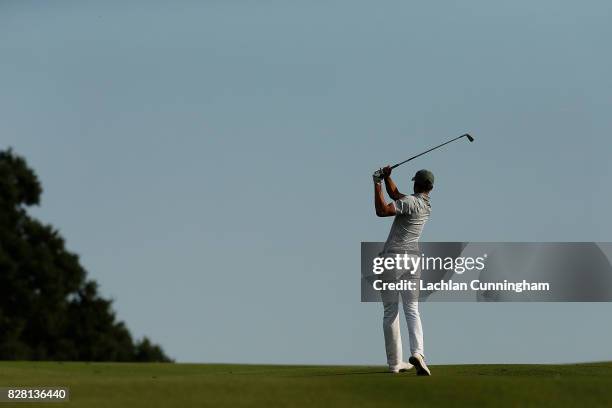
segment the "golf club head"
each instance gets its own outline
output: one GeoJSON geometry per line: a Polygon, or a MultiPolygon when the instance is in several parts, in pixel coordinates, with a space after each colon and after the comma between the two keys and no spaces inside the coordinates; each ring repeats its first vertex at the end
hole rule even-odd
{"type": "Polygon", "coordinates": [[[472,141],[473,143],[474,139],[471,135],[466,133],[465,135],[471,143],[472,141]]]}

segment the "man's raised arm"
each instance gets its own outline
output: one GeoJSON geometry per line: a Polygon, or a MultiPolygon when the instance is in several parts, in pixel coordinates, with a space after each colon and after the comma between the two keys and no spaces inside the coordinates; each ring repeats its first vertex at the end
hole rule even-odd
{"type": "Polygon", "coordinates": [[[375,174],[373,175],[374,185],[374,200],[376,215],[380,217],[385,217],[392,216],[396,215],[396,210],[395,205],[393,202],[386,204],[384,196],[382,189],[382,176],[375,174]]]}
{"type": "Polygon", "coordinates": [[[392,170],[390,166],[385,166],[382,170],[384,180],[387,193],[392,200],[397,200],[401,198],[405,197],[405,195],[399,192],[397,187],[391,178],[391,172],[392,170]]]}

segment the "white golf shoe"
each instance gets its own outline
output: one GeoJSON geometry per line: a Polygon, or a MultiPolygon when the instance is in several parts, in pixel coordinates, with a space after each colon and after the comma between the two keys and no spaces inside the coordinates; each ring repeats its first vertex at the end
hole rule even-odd
{"type": "Polygon", "coordinates": [[[398,373],[407,371],[413,368],[413,365],[402,361],[401,363],[395,366],[390,366],[389,368],[389,372],[397,374],[398,373]]]}
{"type": "Polygon", "coordinates": [[[416,374],[419,376],[431,376],[431,373],[429,369],[426,364],[422,355],[418,353],[414,353],[409,359],[409,361],[416,369],[416,374]]]}

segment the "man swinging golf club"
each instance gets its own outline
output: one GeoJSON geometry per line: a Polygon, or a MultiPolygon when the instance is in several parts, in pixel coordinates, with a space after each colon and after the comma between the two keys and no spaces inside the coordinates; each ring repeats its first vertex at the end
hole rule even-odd
{"type": "MultiPolygon", "coordinates": [[[[420,256],[418,242],[425,223],[429,218],[431,211],[429,193],[433,189],[434,175],[429,170],[419,170],[412,179],[414,181],[413,194],[407,195],[400,193],[391,178],[392,167],[388,166],[373,174],[374,188],[374,196],[376,215],[380,217],[395,216],[394,220],[382,254],[393,257],[397,254],[407,254],[411,256],[420,256]],[[386,203],[382,187],[383,179],[388,194],[393,201],[386,203]]],[[[381,291],[384,310],[383,327],[387,359],[389,370],[394,373],[408,370],[415,366],[417,375],[427,376],[432,375],[424,360],[423,334],[418,306],[418,296],[396,291],[381,291]],[[411,355],[408,363],[403,361],[399,316],[399,297],[401,297],[409,334],[411,355]]],[[[413,277],[417,279],[420,275],[420,271],[413,271],[413,277]]]]}

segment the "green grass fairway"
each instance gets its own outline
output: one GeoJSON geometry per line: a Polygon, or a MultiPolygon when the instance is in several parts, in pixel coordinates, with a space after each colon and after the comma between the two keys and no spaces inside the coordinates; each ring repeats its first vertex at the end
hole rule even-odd
{"type": "MultiPolygon", "coordinates": [[[[583,407],[612,406],[612,363],[601,363],[570,365],[482,365],[432,366],[433,377],[416,377],[413,371],[396,375],[386,373],[381,367],[228,365],[82,363],[16,362],[0,362],[0,386],[68,386],[71,390],[71,402],[55,404],[50,406],[91,407],[235,407],[252,406],[273,407],[280,406],[303,407],[324,406],[333,407],[430,406],[549,406],[554,407],[577,406],[583,407]]],[[[42,405],[27,403],[12,404],[0,402],[0,408],[12,405],[21,407],[42,405]]]]}

